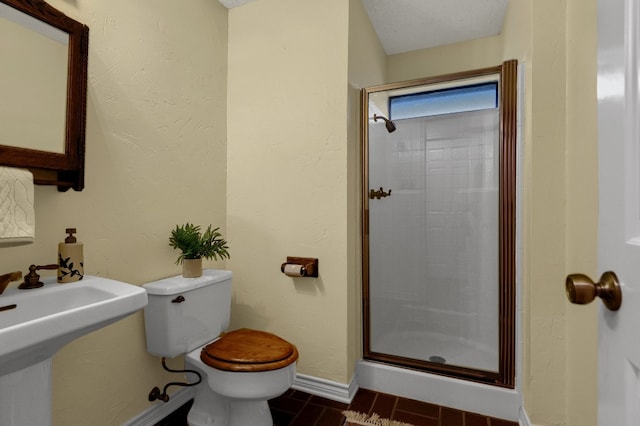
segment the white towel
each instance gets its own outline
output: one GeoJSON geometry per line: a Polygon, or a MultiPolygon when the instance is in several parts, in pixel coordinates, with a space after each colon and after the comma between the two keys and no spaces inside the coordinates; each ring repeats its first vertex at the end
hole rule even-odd
{"type": "Polygon", "coordinates": [[[0,167],[0,247],[10,247],[33,243],[35,236],[34,186],[32,173],[27,170],[5,167],[0,167]]]}

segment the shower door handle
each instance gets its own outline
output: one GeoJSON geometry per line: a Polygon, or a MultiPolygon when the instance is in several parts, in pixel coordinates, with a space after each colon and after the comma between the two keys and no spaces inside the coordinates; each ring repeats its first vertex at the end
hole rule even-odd
{"type": "Polygon", "coordinates": [[[389,189],[386,193],[381,186],[379,190],[377,190],[371,189],[369,193],[369,198],[372,199],[380,199],[386,197],[391,196],[391,191],[393,190],[389,189]]]}
{"type": "Polygon", "coordinates": [[[566,277],[566,295],[570,302],[576,304],[587,304],[594,300],[596,297],[600,297],[607,308],[612,311],[616,311],[620,308],[622,301],[622,291],[615,273],[610,271],[603,273],[598,283],[594,283],[589,277],[583,274],[571,274],[566,277]]]}

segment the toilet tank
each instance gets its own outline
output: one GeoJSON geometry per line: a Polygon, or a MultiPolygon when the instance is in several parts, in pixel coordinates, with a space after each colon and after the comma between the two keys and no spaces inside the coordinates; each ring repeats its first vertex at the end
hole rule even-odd
{"type": "Polygon", "coordinates": [[[148,295],[148,303],[144,310],[147,351],[156,356],[170,358],[187,353],[219,336],[229,326],[230,316],[232,271],[203,269],[203,275],[197,278],[171,277],[148,283],[143,285],[148,295]]]}

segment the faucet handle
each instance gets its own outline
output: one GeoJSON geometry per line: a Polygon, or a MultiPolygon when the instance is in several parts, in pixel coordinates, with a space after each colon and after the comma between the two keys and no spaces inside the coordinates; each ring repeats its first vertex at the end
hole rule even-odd
{"type": "Polygon", "coordinates": [[[54,270],[58,268],[58,264],[40,265],[33,265],[33,264],[29,266],[29,272],[24,278],[24,282],[17,288],[22,289],[32,289],[41,287],[44,285],[40,280],[40,275],[35,272],[38,270],[44,269],[49,270],[54,270]]]}

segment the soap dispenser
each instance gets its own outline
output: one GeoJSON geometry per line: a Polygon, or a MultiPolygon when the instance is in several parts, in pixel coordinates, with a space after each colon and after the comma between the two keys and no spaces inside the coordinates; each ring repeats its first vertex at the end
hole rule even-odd
{"type": "Polygon", "coordinates": [[[84,275],[83,244],[77,241],[76,237],[72,234],[76,233],[76,228],[67,228],[65,232],[69,234],[64,241],[58,244],[58,268],[57,281],[60,283],[66,283],[75,282],[81,280],[84,275]]]}

